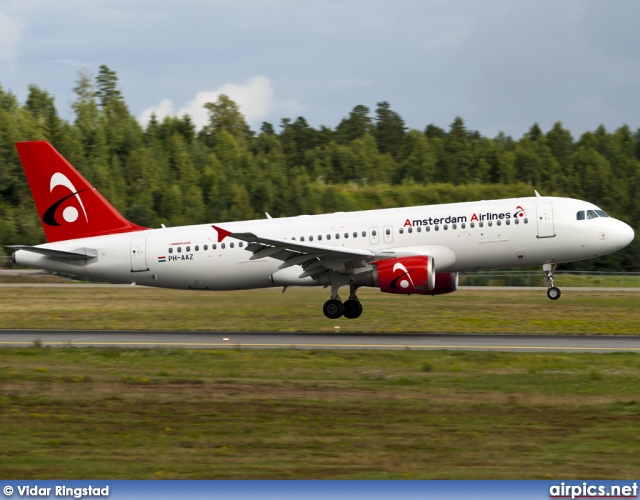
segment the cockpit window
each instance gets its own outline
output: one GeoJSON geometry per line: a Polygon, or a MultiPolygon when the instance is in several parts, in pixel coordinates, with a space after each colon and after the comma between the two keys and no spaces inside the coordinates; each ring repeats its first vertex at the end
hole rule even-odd
{"type": "Polygon", "coordinates": [[[585,220],[585,213],[587,219],[591,220],[600,217],[609,218],[610,216],[600,209],[595,210],[579,211],[577,213],[577,220],[585,220]]]}

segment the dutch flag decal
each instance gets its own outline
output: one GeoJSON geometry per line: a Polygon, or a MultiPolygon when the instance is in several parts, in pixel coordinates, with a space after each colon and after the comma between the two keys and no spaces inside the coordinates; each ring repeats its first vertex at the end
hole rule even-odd
{"type": "Polygon", "coordinates": [[[166,256],[160,256],[159,255],[158,260],[159,263],[166,262],[166,256]]]}

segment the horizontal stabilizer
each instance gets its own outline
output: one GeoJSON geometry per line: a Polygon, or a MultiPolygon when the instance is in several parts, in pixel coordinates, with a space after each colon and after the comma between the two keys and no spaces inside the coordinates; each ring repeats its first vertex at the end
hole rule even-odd
{"type": "Polygon", "coordinates": [[[97,251],[94,249],[81,248],[72,252],[47,248],[19,245],[7,245],[7,248],[32,252],[54,258],[68,260],[86,260],[94,258],[97,258],[97,251]]]}

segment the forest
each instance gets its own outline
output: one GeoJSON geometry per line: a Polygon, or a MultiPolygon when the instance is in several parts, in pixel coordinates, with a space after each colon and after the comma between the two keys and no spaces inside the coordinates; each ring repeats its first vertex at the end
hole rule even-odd
{"type": "MultiPolygon", "coordinates": [[[[144,126],[129,112],[115,71],[103,64],[94,79],[82,70],[74,86],[73,122],[60,119],[53,96],[35,84],[29,86],[26,101],[21,105],[16,95],[0,86],[0,255],[8,255],[7,244],[38,244],[46,241],[14,144],[18,141],[43,139],[52,143],[119,211],[136,224],[152,227],[263,218],[266,212],[275,217],[534,195],[534,189],[545,195],[573,197],[593,202],[613,216],[630,224],[638,234],[640,215],[640,129],[632,131],[626,124],[611,132],[601,125],[577,138],[558,121],[546,133],[536,123],[518,140],[502,133],[493,138],[483,137],[479,132],[467,129],[462,118],[456,117],[447,130],[429,123],[424,130],[409,129],[388,102],[378,102],[374,111],[364,105],[356,105],[334,128],[310,126],[304,117],[283,118],[277,126],[264,121],[259,130],[251,130],[236,103],[224,95],[205,105],[210,121],[199,131],[189,116],[153,118],[144,126]]],[[[640,244],[637,238],[628,248],[607,257],[562,266],[563,270],[640,271],[640,244]]]]}

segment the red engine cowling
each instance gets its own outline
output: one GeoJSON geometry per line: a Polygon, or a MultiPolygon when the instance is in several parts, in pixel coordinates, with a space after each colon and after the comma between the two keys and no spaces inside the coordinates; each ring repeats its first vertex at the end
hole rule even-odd
{"type": "Polygon", "coordinates": [[[374,271],[374,284],[379,287],[382,292],[401,294],[431,294],[436,285],[436,276],[434,270],[434,262],[433,257],[427,256],[412,256],[392,259],[386,259],[374,262],[375,266],[374,271]]]}
{"type": "Polygon", "coordinates": [[[434,289],[430,293],[430,295],[438,295],[450,293],[456,291],[458,288],[458,279],[459,273],[437,273],[435,279],[435,285],[434,289]]]}

